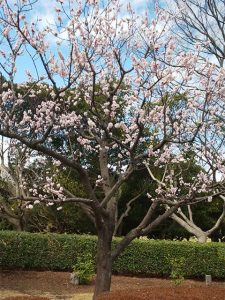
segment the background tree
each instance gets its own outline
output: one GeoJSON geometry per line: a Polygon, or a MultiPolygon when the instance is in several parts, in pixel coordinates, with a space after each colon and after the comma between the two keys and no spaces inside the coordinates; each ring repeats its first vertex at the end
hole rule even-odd
{"type": "Polygon", "coordinates": [[[18,231],[24,230],[26,226],[27,218],[27,210],[28,204],[20,199],[27,195],[25,189],[26,181],[26,177],[28,174],[27,170],[25,166],[27,161],[26,153],[26,148],[20,148],[19,144],[14,141],[10,141],[6,139],[2,138],[1,142],[0,167],[0,217],[5,220],[14,227],[18,231]]]}
{"type": "Polygon", "coordinates": [[[224,24],[225,6],[223,0],[184,0],[186,1],[173,0],[171,6],[171,1],[169,2],[167,8],[173,16],[174,21],[176,25],[176,34],[181,38],[181,44],[189,49],[196,45],[201,48],[202,53],[206,56],[210,56],[214,63],[218,64],[218,66],[223,67],[225,58],[225,39],[224,30],[225,22],[224,24]]]}
{"type": "MultiPolygon", "coordinates": [[[[208,0],[204,1],[198,0],[190,0],[182,1],[174,0],[172,4],[168,2],[169,5],[165,8],[172,14],[175,26],[174,29],[179,39],[181,48],[186,49],[193,49],[193,47],[197,46],[203,57],[207,57],[219,67],[224,68],[225,50],[225,41],[224,28],[225,24],[224,20],[225,10],[225,6],[224,1],[218,0],[208,0]]],[[[210,227],[214,229],[218,226],[212,226],[215,225],[222,224],[224,220],[223,209],[220,205],[214,205],[214,207],[220,208],[217,213],[217,218],[211,223],[206,226],[205,229],[210,227]]],[[[223,109],[216,114],[216,117],[224,121],[224,106],[223,109]]],[[[200,223],[195,230],[199,230],[200,223]]],[[[212,234],[213,230],[208,232],[212,234]]],[[[222,139],[220,143],[224,143],[222,139]]],[[[202,236],[204,240],[203,231],[202,236]]]]}
{"type": "MultiPolygon", "coordinates": [[[[197,238],[199,242],[203,243],[206,242],[208,237],[212,237],[210,236],[219,228],[220,224],[224,221],[225,211],[225,205],[223,205],[222,212],[220,216],[218,218],[213,226],[207,230],[202,229],[202,223],[198,226],[194,220],[193,217],[192,207],[188,204],[188,215],[186,215],[180,208],[177,213],[172,214],[171,218],[174,220],[181,226],[197,238]]],[[[221,195],[220,196],[224,203],[224,197],[225,196],[221,195]]]]}

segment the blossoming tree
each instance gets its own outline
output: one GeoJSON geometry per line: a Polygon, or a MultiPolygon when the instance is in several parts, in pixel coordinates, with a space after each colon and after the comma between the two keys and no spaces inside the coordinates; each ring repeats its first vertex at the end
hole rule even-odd
{"type": "Polygon", "coordinates": [[[47,202],[53,201],[61,206],[67,202],[78,203],[95,225],[98,234],[97,255],[96,260],[97,274],[94,300],[100,292],[110,290],[112,263],[125,247],[135,238],[147,234],[182,205],[195,201],[199,201],[223,193],[222,183],[224,174],[224,153],[221,145],[219,154],[215,149],[219,141],[216,137],[224,134],[219,116],[224,115],[224,86],[225,71],[206,61],[198,59],[199,48],[191,52],[182,52],[176,44],[176,38],[169,33],[170,20],[168,15],[158,10],[154,19],[148,11],[136,14],[129,3],[125,8],[118,0],[109,1],[105,4],[97,0],[55,0],[55,24],[49,24],[33,17],[38,10],[38,1],[26,0],[11,1],[0,0],[0,28],[2,35],[0,47],[0,68],[7,81],[1,88],[0,109],[0,135],[16,140],[46,156],[51,157],[59,167],[67,167],[76,170],[87,196],[79,198],[72,194],[66,195],[61,186],[55,184],[53,179],[48,178],[44,191],[30,188],[31,195],[23,200],[47,202]],[[112,238],[116,226],[120,187],[126,182],[134,171],[140,167],[149,167],[151,177],[158,182],[157,197],[149,200],[149,208],[139,225],[132,229],[112,250],[112,238]],[[180,185],[189,186],[184,197],[178,197],[179,189],[172,179],[174,173],[165,167],[171,160],[176,164],[186,159],[184,154],[192,149],[197,153],[200,161],[203,153],[209,153],[216,172],[206,175],[202,171],[193,183],[186,183],[181,178],[180,185]],[[155,177],[149,166],[153,156],[156,166],[165,168],[165,185],[155,177]],[[155,209],[160,204],[168,206],[163,214],[153,218],[155,209]],[[178,95],[184,95],[179,107],[174,114],[173,108],[174,98],[178,95]],[[90,157],[98,157],[98,174],[93,173],[90,157]],[[15,77],[23,72],[28,78],[22,83],[16,84],[15,77]],[[25,58],[33,67],[27,70],[18,62],[25,58]],[[44,88],[47,92],[41,102],[37,100],[44,88]],[[57,148],[54,143],[57,138],[61,141],[57,148]]]}

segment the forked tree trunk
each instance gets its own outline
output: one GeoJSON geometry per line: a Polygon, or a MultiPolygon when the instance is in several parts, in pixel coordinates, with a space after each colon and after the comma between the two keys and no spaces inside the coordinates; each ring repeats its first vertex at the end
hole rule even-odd
{"type": "Polygon", "coordinates": [[[197,237],[199,243],[206,243],[207,241],[208,236],[205,234],[203,233],[200,235],[195,236],[197,237]]]}
{"type": "Polygon", "coordinates": [[[5,218],[8,222],[9,223],[12,225],[13,225],[14,229],[17,231],[23,231],[23,228],[22,223],[20,219],[11,217],[9,216],[5,216],[5,218]]]}
{"type": "Polygon", "coordinates": [[[111,248],[112,244],[112,233],[110,229],[109,231],[107,225],[98,232],[97,253],[97,259],[96,261],[97,273],[95,285],[95,289],[94,293],[93,300],[96,300],[98,295],[103,292],[111,290],[110,289],[111,284],[112,268],[111,248]]]}

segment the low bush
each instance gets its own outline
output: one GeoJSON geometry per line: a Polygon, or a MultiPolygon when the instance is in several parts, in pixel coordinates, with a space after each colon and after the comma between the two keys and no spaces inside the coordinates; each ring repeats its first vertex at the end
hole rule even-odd
{"type": "Polygon", "coordinates": [[[88,284],[93,280],[95,273],[94,259],[93,258],[91,254],[91,253],[87,254],[82,254],[82,255],[77,257],[77,261],[73,268],[73,272],[76,277],[79,278],[79,283],[82,284],[88,284]]]}
{"type": "MultiPolygon", "coordinates": [[[[174,261],[182,261],[182,276],[190,278],[204,277],[205,274],[210,274],[215,278],[225,278],[225,243],[210,243],[202,244],[191,242],[182,242],[147,240],[134,240],[114,263],[113,268],[114,273],[151,276],[168,276],[174,273],[174,261]]],[[[17,268],[43,270],[71,270],[79,261],[80,257],[90,256],[95,257],[97,237],[86,235],[47,234],[5,231],[0,231],[0,266],[3,268],[17,268]]],[[[114,239],[114,247],[119,239],[114,239]]]]}
{"type": "Polygon", "coordinates": [[[181,258],[175,258],[169,259],[169,263],[171,266],[172,267],[170,277],[173,281],[175,285],[179,285],[180,284],[184,281],[184,272],[185,260],[182,256],[181,258]]]}

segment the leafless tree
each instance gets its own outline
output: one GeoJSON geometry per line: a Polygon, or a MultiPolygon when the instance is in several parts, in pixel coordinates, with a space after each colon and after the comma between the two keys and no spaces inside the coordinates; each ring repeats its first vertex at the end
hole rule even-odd
{"type": "Polygon", "coordinates": [[[207,238],[211,236],[219,227],[224,220],[225,214],[225,197],[222,195],[218,196],[223,200],[223,207],[222,212],[218,218],[213,226],[209,229],[204,231],[201,227],[201,226],[196,225],[196,224],[193,217],[193,213],[191,205],[187,206],[188,210],[188,214],[185,214],[181,207],[179,208],[177,212],[171,215],[171,218],[186,230],[197,238],[200,243],[203,243],[207,241],[207,238]]]}
{"type": "Polygon", "coordinates": [[[179,37],[183,40],[185,47],[190,48],[197,44],[201,47],[204,55],[210,55],[220,67],[224,66],[225,54],[225,4],[224,0],[173,0],[167,2],[168,4],[166,9],[172,14],[176,25],[174,30],[179,37]]]}

